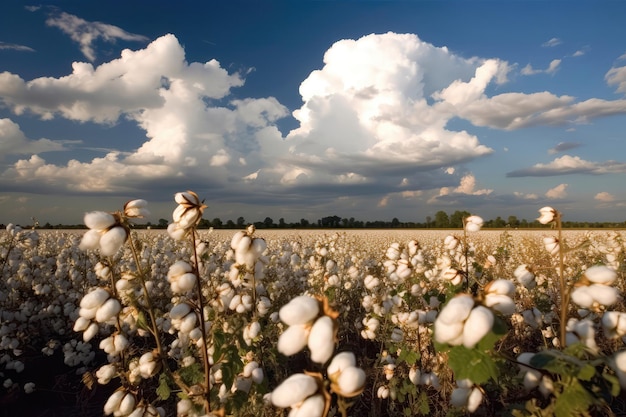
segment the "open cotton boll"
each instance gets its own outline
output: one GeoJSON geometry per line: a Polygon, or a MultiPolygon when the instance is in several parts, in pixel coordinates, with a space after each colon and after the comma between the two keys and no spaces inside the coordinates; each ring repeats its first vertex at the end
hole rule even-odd
{"type": "Polygon", "coordinates": [[[279,317],[281,321],[288,325],[302,324],[310,322],[318,316],[320,312],[320,304],[318,300],[314,298],[305,295],[301,295],[294,298],[279,310],[279,317]]]}
{"type": "Polygon", "coordinates": [[[100,231],[93,229],[89,229],[83,236],[79,245],[79,248],[82,250],[96,249],[99,247],[100,241],[102,235],[100,231]]]}
{"type": "Polygon", "coordinates": [[[178,320],[183,318],[184,317],[191,311],[191,307],[189,304],[185,303],[181,303],[172,307],[170,311],[170,318],[174,320],[178,320]]]}
{"type": "Polygon", "coordinates": [[[474,387],[471,392],[467,401],[467,408],[470,413],[473,413],[478,407],[482,401],[483,399],[483,394],[481,390],[477,387],[474,387]]]}
{"type": "Polygon", "coordinates": [[[110,298],[110,293],[106,290],[102,288],[97,288],[90,292],[83,297],[80,302],[80,307],[87,309],[97,308],[101,306],[106,300],[110,298]]]}
{"type": "Polygon", "coordinates": [[[610,338],[614,338],[621,337],[626,335],[626,313],[622,312],[614,311],[608,311],[603,314],[602,320],[602,324],[605,335],[610,338]]]}
{"type": "Polygon", "coordinates": [[[96,323],[92,323],[83,333],[83,338],[84,342],[88,342],[95,336],[96,336],[99,331],[99,325],[96,323]]]}
{"type": "Polygon", "coordinates": [[[128,392],[126,394],[121,401],[118,409],[119,413],[118,415],[128,415],[134,410],[136,403],[136,401],[135,397],[132,393],[128,392]]]}
{"type": "Polygon", "coordinates": [[[289,356],[293,355],[304,349],[307,345],[310,331],[310,327],[306,325],[300,325],[296,324],[288,327],[279,337],[277,345],[278,351],[284,355],[289,356]]]}
{"type": "Polygon", "coordinates": [[[584,276],[591,282],[595,284],[611,285],[617,278],[617,274],[616,271],[608,267],[601,265],[597,265],[590,267],[585,271],[584,276]]]}
{"type": "Polygon", "coordinates": [[[100,239],[100,248],[102,255],[109,256],[113,255],[122,247],[126,240],[128,236],[126,230],[122,227],[113,227],[105,233],[100,239]]]}
{"type": "Polygon", "coordinates": [[[360,368],[352,366],[342,370],[337,380],[337,385],[339,389],[339,394],[346,397],[352,397],[359,394],[364,386],[366,381],[366,373],[360,368]]]}
{"type": "Polygon", "coordinates": [[[464,325],[463,332],[463,345],[469,349],[473,348],[493,327],[494,317],[492,312],[487,308],[483,306],[476,306],[471,312],[464,325]]]}
{"type": "Polygon", "coordinates": [[[96,312],[95,320],[98,322],[103,323],[107,321],[118,314],[121,310],[121,305],[118,300],[113,298],[109,298],[96,312]]]}
{"type": "Polygon", "coordinates": [[[112,226],[116,223],[115,217],[109,213],[101,211],[93,211],[85,214],[84,218],[84,222],[86,226],[90,229],[101,230],[105,230],[112,226]]]}
{"type": "Polygon", "coordinates": [[[323,364],[329,360],[335,348],[335,329],[333,319],[328,316],[322,316],[316,320],[311,329],[308,340],[308,345],[311,355],[311,360],[317,363],[323,364]]]}
{"type": "Polygon", "coordinates": [[[453,297],[439,314],[437,318],[437,322],[450,324],[464,321],[469,315],[474,305],[474,301],[473,297],[467,294],[463,294],[453,297]]]}
{"type": "Polygon", "coordinates": [[[80,316],[76,319],[76,320],[73,327],[73,331],[77,332],[84,331],[91,324],[90,319],[80,316]]]}
{"type": "Polygon", "coordinates": [[[504,279],[497,279],[492,281],[485,286],[484,291],[486,294],[490,294],[505,295],[512,298],[515,294],[515,285],[511,281],[504,279]]]}
{"type": "Polygon", "coordinates": [[[507,295],[493,294],[487,294],[483,302],[485,306],[490,307],[495,310],[505,315],[511,315],[516,312],[516,307],[515,303],[512,298],[507,295]]]}
{"type": "Polygon", "coordinates": [[[308,398],[297,407],[293,407],[291,412],[289,413],[289,417],[322,417],[326,406],[324,396],[321,394],[317,394],[308,398]]]}
{"type": "Polygon", "coordinates": [[[104,415],[108,415],[112,414],[117,411],[122,400],[126,396],[126,391],[122,390],[117,390],[108,398],[104,405],[104,415]]]}
{"type": "Polygon", "coordinates": [[[287,408],[302,402],[307,398],[318,392],[318,387],[316,379],[312,376],[301,373],[297,373],[290,376],[286,379],[277,387],[272,392],[270,398],[273,405],[282,408],[287,408]]]}
{"type": "Polygon", "coordinates": [[[354,367],[356,364],[356,358],[353,352],[345,351],[347,352],[341,352],[334,356],[332,360],[327,368],[327,373],[331,378],[336,372],[340,372],[349,367],[354,367]]]}
{"type": "Polygon", "coordinates": [[[449,324],[435,321],[435,329],[434,334],[435,340],[439,343],[446,343],[452,345],[458,345],[463,343],[463,335],[464,323],[461,321],[449,324]]]}

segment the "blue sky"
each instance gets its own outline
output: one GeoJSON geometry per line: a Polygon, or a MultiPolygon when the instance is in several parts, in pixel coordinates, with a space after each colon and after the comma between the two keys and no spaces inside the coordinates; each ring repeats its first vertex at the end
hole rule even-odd
{"type": "Polygon", "coordinates": [[[171,216],[174,192],[192,189],[207,201],[206,218],[261,220],[267,217],[295,221],[333,215],[369,220],[421,221],[439,211],[467,210],[487,218],[515,216],[531,220],[544,205],[555,206],[568,220],[625,221],[626,137],[626,3],[614,1],[461,1],[317,1],[107,2],[61,1],[30,5],[10,0],[0,8],[0,223],[28,224],[33,216],[43,223],[79,223],[87,210],[117,210],[130,198],[148,199],[154,222],[171,216]]]}

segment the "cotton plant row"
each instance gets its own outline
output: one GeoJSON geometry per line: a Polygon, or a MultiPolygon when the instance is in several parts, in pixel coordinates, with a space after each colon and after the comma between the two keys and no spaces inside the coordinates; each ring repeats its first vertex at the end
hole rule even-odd
{"type": "Polygon", "coordinates": [[[103,409],[109,415],[218,415],[251,412],[264,415],[280,415],[283,407],[293,415],[331,415],[366,412],[358,406],[367,403],[371,415],[393,414],[444,415],[451,410],[493,414],[506,409],[515,413],[559,414],[572,395],[583,399],[565,412],[600,409],[607,403],[584,395],[587,389],[615,397],[626,383],[626,355],[623,351],[626,318],[623,307],[623,242],[619,232],[565,235],[560,229],[560,213],[550,207],[540,210],[540,222],[555,226],[539,235],[481,232],[482,218],[470,215],[463,230],[446,235],[418,232],[404,243],[386,235],[321,232],[309,237],[301,235],[259,237],[252,226],[224,237],[195,229],[207,206],[193,192],[176,193],[176,205],[167,236],[133,231],[133,222],[149,214],[145,200],[132,200],[118,212],[89,212],[84,219],[90,230],[81,237],[64,233],[61,237],[9,227],[2,240],[2,320],[0,330],[0,364],[5,389],[36,390],[36,385],[19,377],[28,362],[20,358],[25,347],[39,344],[42,355],[62,351],[65,363],[94,383],[110,386],[113,392],[103,409]],[[37,343],[24,337],[35,323],[48,331],[37,343]],[[106,363],[94,361],[99,351],[106,356],[106,363]]]}

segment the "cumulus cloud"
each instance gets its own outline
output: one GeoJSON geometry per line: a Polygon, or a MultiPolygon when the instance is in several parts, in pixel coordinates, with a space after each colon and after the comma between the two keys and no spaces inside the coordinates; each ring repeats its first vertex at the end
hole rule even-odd
{"type": "Polygon", "coordinates": [[[566,197],[567,195],[566,189],[568,186],[568,184],[560,184],[555,187],[551,189],[548,190],[545,194],[546,197],[550,199],[561,199],[566,197]]]}
{"type": "Polygon", "coordinates": [[[508,177],[525,177],[529,176],[540,177],[573,174],[592,174],[596,175],[614,173],[622,173],[626,172],[626,163],[611,160],[603,162],[592,162],[584,160],[577,156],[564,155],[555,159],[547,164],[539,163],[529,168],[509,172],[505,175],[508,177]]]}
{"type": "Polygon", "coordinates": [[[577,148],[581,146],[581,144],[577,142],[559,142],[556,146],[548,150],[549,155],[550,154],[554,154],[563,152],[577,148]]]}
{"type": "Polygon", "coordinates": [[[447,197],[447,199],[463,196],[485,196],[490,194],[494,191],[491,189],[476,189],[476,181],[475,177],[471,172],[462,177],[458,186],[456,187],[444,187],[440,188],[438,195],[431,197],[428,202],[432,204],[439,202],[442,197],[447,197]]]}
{"type": "Polygon", "coordinates": [[[3,156],[10,155],[14,155],[35,154],[53,151],[61,151],[66,150],[64,142],[54,141],[49,139],[43,138],[36,140],[29,140],[20,129],[19,125],[15,123],[11,120],[6,118],[0,118],[0,160],[3,156]]]}
{"type": "Polygon", "coordinates": [[[59,14],[51,16],[46,20],[46,25],[58,28],[72,39],[80,45],[80,49],[84,56],[90,61],[94,61],[96,57],[93,47],[93,43],[99,39],[111,43],[118,40],[147,42],[148,38],[144,36],[130,33],[116,26],[99,22],[90,22],[76,16],[63,12],[59,14]]]}
{"type": "Polygon", "coordinates": [[[599,201],[602,202],[611,202],[615,200],[615,196],[608,192],[600,192],[595,195],[594,199],[599,201]]]}
{"type": "Polygon", "coordinates": [[[12,50],[30,52],[34,52],[35,50],[34,49],[24,45],[17,44],[4,42],[0,41],[0,50],[12,50]]]}
{"type": "MultiPolygon", "coordinates": [[[[21,160],[1,175],[6,186],[17,183],[47,186],[50,191],[120,192],[145,183],[183,177],[199,182],[201,178],[210,178],[203,182],[206,187],[226,185],[233,177],[242,177],[259,168],[260,142],[280,145],[281,137],[273,122],[287,115],[287,110],[274,98],[253,99],[234,101],[227,106],[209,105],[229,95],[231,88],[242,86],[243,80],[239,74],[230,74],[215,61],[186,63],[184,50],[173,35],[166,35],[154,41],[144,49],[136,51],[124,50],[119,58],[96,67],[86,63],[74,63],[72,74],[59,78],[40,78],[26,82],[16,75],[5,72],[0,75],[0,100],[17,114],[29,112],[46,119],[58,116],[77,121],[113,124],[122,116],[134,121],[146,134],[145,140],[130,155],[111,151],[104,157],[86,161],[72,160],[65,166],[49,164],[40,155],[21,160]],[[255,160],[250,155],[256,156],[256,162],[247,167],[239,161],[255,160]]],[[[13,132],[14,140],[25,141],[18,133],[13,132]]],[[[39,146],[50,143],[40,141],[39,146]]]]}

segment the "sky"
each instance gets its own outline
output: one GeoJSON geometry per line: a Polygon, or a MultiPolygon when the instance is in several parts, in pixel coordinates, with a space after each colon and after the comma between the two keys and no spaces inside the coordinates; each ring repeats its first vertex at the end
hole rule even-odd
{"type": "Polygon", "coordinates": [[[546,204],[562,212],[565,221],[626,221],[626,4],[618,1],[207,1],[50,1],[38,3],[10,0],[0,5],[0,223],[80,224],[86,211],[118,211],[126,201],[139,198],[149,201],[150,221],[171,220],[176,191],[194,190],[208,205],[204,218],[296,221],[335,215],[362,220],[424,221],[439,211],[465,210],[487,219],[512,216],[532,220],[546,204]]]}

